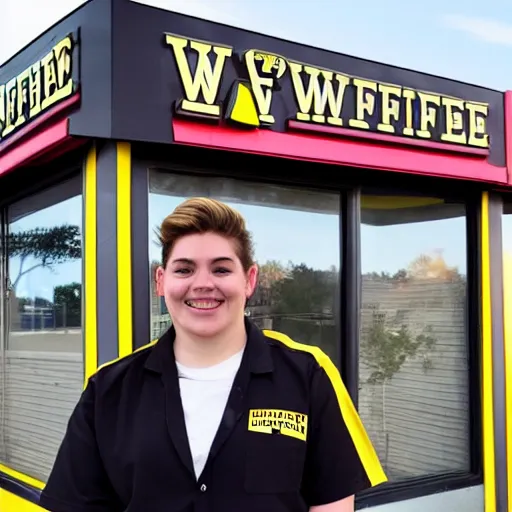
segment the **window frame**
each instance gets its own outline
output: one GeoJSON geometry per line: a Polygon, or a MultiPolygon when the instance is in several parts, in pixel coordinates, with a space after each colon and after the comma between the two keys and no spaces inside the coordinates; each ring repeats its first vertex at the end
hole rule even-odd
{"type": "Polygon", "coordinates": [[[293,161],[257,155],[250,155],[183,146],[170,148],[147,143],[133,144],[132,231],[132,265],[134,293],[134,319],[133,332],[144,339],[150,331],[150,310],[144,306],[150,301],[148,246],[149,242],[148,221],[149,173],[151,167],[177,175],[232,178],[246,182],[273,184],[338,192],[340,196],[340,263],[339,309],[340,327],[338,352],[341,356],[336,363],[349,392],[357,408],[358,370],[361,300],[361,188],[368,186],[396,195],[419,194],[450,199],[466,205],[466,247],[467,281],[466,334],[469,364],[469,444],[470,470],[417,477],[367,490],[356,496],[356,509],[387,504],[483,484],[480,353],[481,349],[481,200],[483,188],[479,183],[394,172],[345,167],[301,161],[293,161]],[[283,164],[278,175],[271,172],[273,166],[283,164]]]}
{"type": "MultiPolygon", "coordinates": [[[[440,492],[444,492],[482,484],[483,478],[481,407],[481,377],[480,373],[481,349],[481,287],[480,208],[481,196],[471,194],[465,198],[455,197],[464,201],[466,212],[466,251],[467,281],[465,327],[465,339],[468,352],[469,416],[469,451],[470,467],[469,471],[457,471],[417,477],[398,482],[390,482],[376,488],[364,491],[356,497],[356,508],[364,508],[417,498],[440,492]]],[[[359,367],[358,359],[350,358],[349,374],[358,373],[359,367]]],[[[402,189],[390,193],[407,195],[407,189],[402,189]]],[[[361,317],[361,304],[358,302],[358,317],[361,317]]],[[[354,243],[360,240],[360,232],[354,238],[354,243]]],[[[363,286],[360,271],[358,287],[363,286]]],[[[359,259],[361,259],[361,247],[359,242],[359,259]]],[[[435,198],[441,195],[433,193],[435,198]]]]}
{"type": "MultiPolygon", "coordinates": [[[[0,176],[2,183],[2,195],[0,199],[0,300],[1,318],[5,320],[5,308],[6,304],[3,298],[6,292],[7,262],[7,242],[9,216],[8,211],[10,205],[24,200],[53,187],[62,187],[64,183],[78,181],[80,185],[83,203],[85,190],[83,186],[85,158],[85,154],[82,149],[54,160],[48,164],[31,168],[18,169],[5,176],[0,176]]],[[[42,483],[30,475],[17,471],[0,461],[0,465],[10,472],[6,473],[0,466],[0,488],[5,490],[33,504],[38,504],[42,483]]],[[[6,322],[2,322],[0,335],[2,345],[0,349],[4,349],[8,334],[6,322]]],[[[82,228],[85,228],[84,209],[82,209],[82,228]]],[[[82,298],[85,299],[83,279],[82,281],[82,298]]],[[[82,253],[82,275],[84,271],[84,257],[82,253]]],[[[84,301],[82,299],[82,318],[84,301]]]]}
{"type": "MultiPolygon", "coordinates": [[[[246,179],[239,176],[212,174],[196,167],[191,167],[184,170],[171,163],[158,161],[150,164],[140,162],[142,168],[134,172],[140,176],[133,179],[138,183],[141,175],[145,175],[146,181],[143,188],[147,191],[147,197],[144,202],[141,197],[134,200],[134,204],[144,205],[146,209],[145,214],[147,236],[143,238],[136,230],[140,228],[132,229],[132,236],[137,237],[136,241],[133,245],[138,248],[143,242],[147,248],[150,240],[148,227],[154,229],[148,223],[150,188],[150,175],[152,171],[161,174],[168,174],[179,179],[195,179],[203,177],[207,179],[213,178],[215,179],[224,178],[234,182],[241,183],[249,187],[254,184],[265,187],[281,187],[289,191],[295,190],[303,192],[309,190],[305,187],[284,181],[262,179],[258,180],[246,179]]],[[[336,358],[335,363],[339,369],[340,361],[344,359],[340,351],[340,341],[344,335],[340,321],[341,317],[341,295],[340,290],[342,262],[343,258],[341,254],[341,245],[338,249],[338,277],[336,285],[336,299],[333,303],[333,315],[337,320],[335,324],[336,346],[336,358]]],[[[343,191],[333,187],[319,187],[312,184],[310,188],[319,194],[330,194],[336,207],[335,213],[338,219],[338,242],[341,243],[340,233],[343,228],[342,210],[343,198],[343,191]]],[[[151,325],[151,316],[150,312],[151,306],[151,288],[148,283],[147,290],[142,288],[142,282],[137,287],[139,297],[146,296],[149,307],[145,305],[141,306],[147,311],[148,325],[151,325]]],[[[145,262],[139,262],[141,256],[132,252],[132,260],[141,273],[145,262]]],[[[144,259],[147,263],[147,268],[143,271],[151,280],[151,273],[148,274],[149,266],[149,257],[144,259]]],[[[133,330],[142,333],[142,326],[134,324],[133,330]]],[[[138,342],[137,347],[144,346],[144,342],[138,342]]],[[[276,204],[276,209],[280,209],[280,205],[276,204]]],[[[134,316],[138,308],[134,307],[134,316]]],[[[134,216],[139,216],[140,209],[134,216]]],[[[147,317],[146,314],[140,316],[147,317]]]]}

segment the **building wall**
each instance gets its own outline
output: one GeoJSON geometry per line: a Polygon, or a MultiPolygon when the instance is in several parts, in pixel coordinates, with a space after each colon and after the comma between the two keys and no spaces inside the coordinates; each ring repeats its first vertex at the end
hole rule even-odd
{"type": "Polygon", "coordinates": [[[484,502],[483,485],[480,485],[453,491],[445,492],[418,498],[365,509],[372,512],[429,512],[433,511],[468,512],[484,512],[484,502]]]}

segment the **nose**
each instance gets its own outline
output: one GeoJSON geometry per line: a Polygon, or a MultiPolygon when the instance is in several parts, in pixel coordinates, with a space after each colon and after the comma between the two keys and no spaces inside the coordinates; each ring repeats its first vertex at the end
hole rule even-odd
{"type": "Polygon", "coordinates": [[[193,287],[195,289],[203,289],[210,290],[214,288],[212,277],[210,270],[205,268],[206,269],[198,269],[195,274],[194,278],[193,287]]]}

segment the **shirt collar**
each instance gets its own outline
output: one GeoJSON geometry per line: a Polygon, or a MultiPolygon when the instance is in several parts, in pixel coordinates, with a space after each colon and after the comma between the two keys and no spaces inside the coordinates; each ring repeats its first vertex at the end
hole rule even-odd
{"type": "MultiPolygon", "coordinates": [[[[242,361],[242,367],[248,368],[251,373],[258,374],[271,373],[273,370],[273,361],[268,339],[257,326],[245,316],[245,326],[247,334],[247,342],[242,361]]],[[[176,364],[173,347],[176,333],[172,325],[159,339],[155,345],[151,348],[151,352],[145,364],[146,368],[157,373],[171,372],[177,375],[176,364]]]]}

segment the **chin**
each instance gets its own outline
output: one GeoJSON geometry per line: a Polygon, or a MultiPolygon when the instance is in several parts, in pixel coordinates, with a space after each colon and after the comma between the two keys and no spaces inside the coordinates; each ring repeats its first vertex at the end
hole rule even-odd
{"type": "Polygon", "coordinates": [[[192,323],[192,325],[183,325],[183,328],[187,331],[192,335],[196,337],[200,337],[205,338],[211,337],[211,338],[215,337],[224,331],[228,326],[226,325],[220,324],[217,322],[199,322],[197,321],[192,323]]]}

